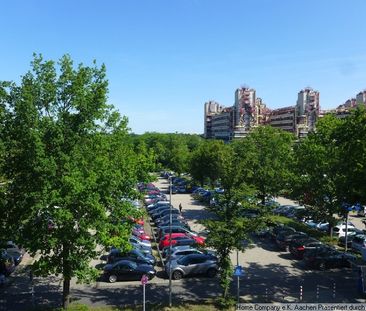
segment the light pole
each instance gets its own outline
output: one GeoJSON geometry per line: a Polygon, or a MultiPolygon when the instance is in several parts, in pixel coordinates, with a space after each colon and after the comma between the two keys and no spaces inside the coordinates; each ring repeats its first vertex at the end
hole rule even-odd
{"type": "MultiPolygon", "coordinates": [[[[240,291],[240,277],[238,274],[237,279],[237,301],[238,305],[240,301],[239,289],[240,291]]],[[[236,252],[237,260],[237,267],[239,267],[239,251],[237,248],[236,252]]]]}
{"type": "MultiPolygon", "coordinates": [[[[172,235],[172,200],[171,202],[172,194],[172,180],[170,175],[169,180],[169,192],[170,212],[169,231],[169,260],[170,260],[172,252],[172,243],[171,239],[172,235]]],[[[167,264],[169,264],[169,307],[172,307],[172,280],[171,265],[171,261],[167,264]]]]}

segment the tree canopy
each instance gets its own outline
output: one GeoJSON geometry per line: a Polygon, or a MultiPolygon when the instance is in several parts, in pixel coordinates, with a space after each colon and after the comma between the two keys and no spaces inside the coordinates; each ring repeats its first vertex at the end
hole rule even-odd
{"type": "Polygon", "coordinates": [[[127,119],[120,116],[107,102],[108,84],[105,65],[98,67],[95,62],[91,67],[80,64],[76,67],[68,55],[63,56],[57,64],[53,61],[44,60],[41,55],[34,55],[31,70],[23,76],[19,85],[12,82],[0,82],[1,126],[1,140],[5,146],[2,166],[6,182],[1,194],[2,198],[1,213],[7,225],[7,231],[2,233],[2,238],[8,232],[15,234],[14,238],[33,255],[38,254],[39,258],[33,265],[34,272],[39,275],[62,274],[64,293],[63,300],[65,307],[68,303],[71,277],[75,277],[85,282],[96,275],[95,270],[89,266],[89,261],[97,255],[97,244],[129,248],[128,237],[131,231],[131,223],[121,221],[130,217],[139,217],[140,213],[122,198],[137,196],[134,187],[137,181],[136,176],[144,176],[133,148],[127,141],[127,119]]]}

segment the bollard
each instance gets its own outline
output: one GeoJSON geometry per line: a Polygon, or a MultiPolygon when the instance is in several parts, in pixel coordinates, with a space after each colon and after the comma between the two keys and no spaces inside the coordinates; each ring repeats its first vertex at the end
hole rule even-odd
{"type": "Polygon", "coordinates": [[[266,288],[265,291],[265,301],[268,302],[268,288],[266,288]]]}
{"type": "Polygon", "coordinates": [[[319,298],[319,285],[317,285],[316,288],[316,299],[318,302],[319,298]]]}
{"type": "Polygon", "coordinates": [[[299,296],[300,302],[303,300],[303,286],[300,286],[300,298],[299,296]]]}
{"type": "Polygon", "coordinates": [[[333,286],[333,299],[337,298],[336,297],[336,284],[334,281],[333,286]]]}

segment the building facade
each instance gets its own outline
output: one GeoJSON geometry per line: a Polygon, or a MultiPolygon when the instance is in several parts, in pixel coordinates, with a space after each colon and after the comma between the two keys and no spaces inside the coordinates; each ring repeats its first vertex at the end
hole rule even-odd
{"type": "Polygon", "coordinates": [[[356,103],[358,104],[362,104],[366,105],[366,90],[364,90],[362,91],[356,95],[356,103]]]}
{"type": "Polygon", "coordinates": [[[319,97],[319,92],[309,88],[302,89],[298,94],[296,105],[288,107],[271,110],[267,108],[261,98],[257,98],[255,89],[247,87],[242,87],[235,90],[234,105],[226,108],[214,101],[205,102],[205,123],[204,138],[222,139],[226,141],[245,137],[253,128],[264,125],[269,125],[293,133],[298,137],[305,137],[309,132],[314,130],[316,121],[319,117],[320,110],[319,97]]]}

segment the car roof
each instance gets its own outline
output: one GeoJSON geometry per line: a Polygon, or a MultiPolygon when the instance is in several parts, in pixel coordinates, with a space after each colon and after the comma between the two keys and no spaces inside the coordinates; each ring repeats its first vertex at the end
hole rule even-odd
{"type": "Polygon", "coordinates": [[[175,251],[191,250],[191,249],[193,250],[197,250],[197,248],[195,248],[190,245],[179,245],[175,247],[174,247],[172,251],[177,252],[175,251]]]}
{"type": "Polygon", "coordinates": [[[116,261],[113,265],[115,266],[119,264],[134,264],[132,265],[136,264],[136,263],[130,260],[124,259],[116,261]]]}
{"type": "MultiPolygon", "coordinates": [[[[172,235],[171,233],[172,237],[186,237],[188,236],[184,233],[172,233],[172,235]]],[[[165,234],[163,238],[164,238],[168,237],[169,239],[170,233],[166,234],[165,234]]]]}

